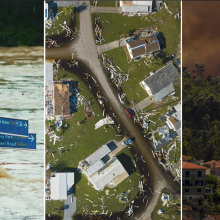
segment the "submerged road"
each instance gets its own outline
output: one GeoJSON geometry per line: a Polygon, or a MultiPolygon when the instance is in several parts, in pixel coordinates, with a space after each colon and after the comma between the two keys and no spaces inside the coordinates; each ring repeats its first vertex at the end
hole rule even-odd
{"type": "Polygon", "coordinates": [[[128,132],[129,136],[135,138],[135,143],[139,151],[143,157],[146,163],[151,180],[150,184],[153,189],[154,193],[145,209],[140,213],[138,213],[138,220],[151,220],[151,215],[159,198],[160,192],[163,188],[167,188],[170,192],[180,198],[180,184],[174,181],[174,179],[170,172],[166,172],[163,167],[159,164],[157,159],[153,157],[151,150],[151,146],[144,137],[139,126],[130,119],[125,112],[125,108],[120,102],[115,92],[112,87],[109,83],[107,78],[103,70],[100,60],[98,58],[98,53],[93,34],[93,30],[91,18],[91,10],[89,2],[82,2],[79,8],[80,14],[80,27],[78,35],[74,41],[68,45],[64,47],[60,48],[46,48],[46,59],[71,59],[72,54],[74,55],[74,59],[78,60],[85,64],[92,72],[103,94],[107,99],[109,104],[128,132]]]}

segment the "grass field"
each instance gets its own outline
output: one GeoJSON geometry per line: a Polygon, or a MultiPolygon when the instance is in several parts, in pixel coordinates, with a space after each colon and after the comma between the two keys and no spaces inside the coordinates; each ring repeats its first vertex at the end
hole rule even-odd
{"type": "MultiPolygon", "coordinates": [[[[122,71],[127,74],[129,74],[129,78],[128,81],[122,83],[122,91],[126,93],[126,97],[128,101],[129,102],[125,105],[128,107],[131,105],[129,104],[131,100],[135,100],[135,103],[137,103],[148,97],[148,95],[146,91],[141,87],[139,83],[143,80],[149,76],[151,71],[155,71],[163,67],[165,65],[154,67],[156,68],[149,68],[149,67],[145,65],[144,61],[147,61],[144,59],[139,60],[141,61],[128,63],[125,51],[123,48],[117,48],[103,53],[107,55],[109,59],[113,58],[113,63],[114,67],[119,66],[122,71]]],[[[100,57],[101,61],[102,61],[101,55],[100,57]]],[[[110,79],[110,73],[109,75],[108,73],[109,77],[110,79]]]]}
{"type": "MultiPolygon", "coordinates": [[[[96,7],[115,7],[116,5],[116,1],[101,1],[99,0],[96,7]]],[[[93,1],[90,1],[91,6],[94,6],[93,1]]]]}
{"type": "Polygon", "coordinates": [[[50,214],[51,216],[53,215],[57,215],[62,217],[63,220],[64,216],[64,201],[54,200],[50,200],[52,201],[46,201],[46,214],[50,214]],[[61,209],[59,210],[53,210],[56,208],[61,209]]]}
{"type": "MultiPolygon", "coordinates": [[[[82,175],[76,171],[80,160],[84,159],[87,157],[108,141],[113,140],[120,141],[122,137],[119,137],[117,131],[110,125],[107,127],[101,127],[95,130],[95,123],[103,118],[101,109],[96,99],[82,79],[76,74],[71,73],[65,70],[60,69],[58,75],[59,78],[73,79],[78,82],[78,87],[80,95],[84,96],[91,103],[91,107],[95,115],[95,116],[90,119],[85,119],[83,112],[84,106],[80,105],[77,112],[73,115],[72,119],[65,119],[63,123],[68,125],[67,127],[63,127],[58,133],[55,129],[56,134],[63,137],[63,141],[56,141],[55,145],[51,142],[49,142],[49,138],[46,134],[46,146],[49,151],[46,155],[46,164],[51,162],[53,171],[69,171],[75,173],[75,183],[73,189],[73,193],[77,198],[77,210],[76,214],[82,214],[86,206],[90,210],[96,210],[103,211],[99,205],[101,201],[96,198],[103,196],[105,199],[105,204],[108,205],[108,211],[120,211],[125,205],[118,202],[116,195],[107,200],[107,196],[105,195],[105,191],[99,192],[87,186],[88,180],[82,175]],[[66,152],[60,152],[56,151],[53,153],[55,157],[54,159],[50,151],[58,150],[58,147],[65,147],[66,152]],[[89,199],[95,202],[99,206],[94,209],[93,204],[89,202],[84,194],[89,195],[89,199]],[[81,125],[77,125],[78,121],[82,122],[81,125]],[[58,159],[56,163],[54,161],[58,159]]],[[[115,193],[126,192],[134,185],[138,186],[139,177],[137,176],[138,170],[133,170],[133,173],[125,180],[116,187],[118,189],[115,193]]],[[[46,203],[46,213],[51,214],[53,208],[60,207],[62,209],[63,203],[50,201],[46,203]]],[[[128,158],[131,164],[133,159],[129,149],[125,148],[119,153],[119,157],[128,158]]],[[[131,192],[131,199],[134,198],[137,193],[138,187],[131,192]]],[[[110,195],[114,194],[114,189],[109,189],[110,195]]],[[[55,213],[62,216],[63,211],[59,212],[55,213]]],[[[52,122],[46,122],[47,125],[52,124],[52,122]]],[[[126,167],[127,165],[122,164],[126,167]]],[[[106,187],[105,190],[109,188],[106,187]]]]}
{"type": "MultiPolygon", "coordinates": [[[[144,17],[135,16],[133,17],[124,16],[120,14],[104,13],[98,13],[100,17],[100,24],[102,31],[103,36],[105,40],[102,44],[105,44],[119,39],[121,34],[129,34],[135,30],[138,30],[142,28],[147,28],[153,25],[157,26],[159,32],[162,32],[165,39],[165,45],[164,52],[167,52],[167,54],[175,54],[179,51],[180,39],[181,24],[180,20],[174,18],[174,14],[170,15],[164,8],[155,13],[144,17]]],[[[178,10],[180,13],[180,1],[174,2],[168,2],[167,4],[171,12],[176,13],[178,10]]],[[[96,13],[92,13],[92,17],[93,27],[94,25],[94,20],[96,13]]]]}
{"type": "Polygon", "coordinates": [[[160,195],[159,200],[153,212],[153,218],[152,218],[153,220],[168,219],[173,219],[172,216],[176,217],[175,218],[175,220],[179,220],[181,219],[181,215],[179,210],[178,212],[178,207],[177,207],[174,205],[170,204],[169,207],[165,206],[162,206],[163,202],[161,201],[161,197],[164,192],[170,194],[168,190],[164,189],[164,191],[163,189],[160,195]],[[157,212],[159,209],[163,209],[164,212],[162,213],[165,215],[161,216],[163,215],[158,215],[157,212]]]}

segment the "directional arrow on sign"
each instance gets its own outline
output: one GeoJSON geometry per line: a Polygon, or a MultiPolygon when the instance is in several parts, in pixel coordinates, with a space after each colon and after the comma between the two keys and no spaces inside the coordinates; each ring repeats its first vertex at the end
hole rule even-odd
{"type": "Polygon", "coordinates": [[[13,135],[0,134],[0,147],[9,148],[27,149],[36,149],[36,134],[31,133],[28,137],[17,136],[13,135]]]}
{"type": "Polygon", "coordinates": [[[27,123],[25,121],[24,125],[26,129],[27,127],[27,123]]]}
{"type": "Polygon", "coordinates": [[[34,137],[31,135],[27,138],[32,140],[30,141],[33,142],[34,141],[34,137]],[[31,137],[30,138],[30,136],[31,136],[31,137]]]}

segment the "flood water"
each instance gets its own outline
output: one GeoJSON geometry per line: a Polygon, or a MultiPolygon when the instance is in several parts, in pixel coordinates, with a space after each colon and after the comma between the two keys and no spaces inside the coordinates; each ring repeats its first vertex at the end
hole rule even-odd
{"type": "Polygon", "coordinates": [[[37,150],[24,150],[0,148],[0,213],[1,219],[14,219],[18,220],[22,219],[43,219],[44,213],[44,63],[43,61],[44,51],[43,47],[19,47],[15,48],[0,48],[0,117],[6,117],[29,120],[29,133],[37,133],[37,150]]]}

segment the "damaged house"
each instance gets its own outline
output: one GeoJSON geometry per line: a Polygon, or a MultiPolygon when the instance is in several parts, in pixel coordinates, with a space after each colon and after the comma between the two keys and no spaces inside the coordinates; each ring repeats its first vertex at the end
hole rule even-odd
{"type": "Polygon", "coordinates": [[[132,38],[128,40],[126,46],[128,50],[130,58],[131,59],[138,59],[143,57],[147,54],[151,54],[152,53],[160,50],[160,44],[158,39],[156,35],[157,34],[153,34],[149,36],[148,36],[143,39],[140,38],[136,40],[132,38]]]}
{"type": "Polygon", "coordinates": [[[65,116],[70,114],[69,107],[69,84],[58,83],[54,83],[54,108],[55,114],[56,116],[61,115],[65,116]]]}

